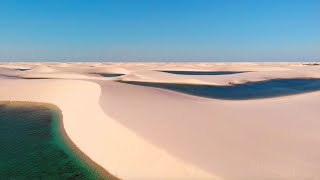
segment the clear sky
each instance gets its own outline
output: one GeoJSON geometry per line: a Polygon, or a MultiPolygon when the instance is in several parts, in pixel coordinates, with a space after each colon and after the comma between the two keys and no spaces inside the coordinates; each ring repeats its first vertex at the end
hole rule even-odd
{"type": "Polygon", "coordinates": [[[304,61],[320,61],[320,0],[0,0],[0,61],[7,61],[304,61]]]}

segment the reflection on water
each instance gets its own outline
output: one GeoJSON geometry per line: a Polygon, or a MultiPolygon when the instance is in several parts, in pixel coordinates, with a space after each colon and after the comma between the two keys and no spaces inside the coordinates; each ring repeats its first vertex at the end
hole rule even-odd
{"type": "Polygon", "coordinates": [[[64,130],[60,128],[59,111],[51,107],[44,106],[43,104],[29,103],[14,103],[0,103],[0,179],[105,179],[106,177],[103,172],[94,167],[94,165],[84,160],[76,150],[67,143],[68,140],[63,136],[64,130]]]}
{"type": "Polygon", "coordinates": [[[173,74],[186,75],[221,75],[234,74],[247,72],[249,71],[160,71],[163,72],[169,73],[173,74]]]}
{"type": "Polygon", "coordinates": [[[176,91],[193,95],[212,98],[219,99],[236,99],[240,100],[262,98],[268,98],[272,97],[290,95],[320,90],[320,79],[315,79],[297,78],[295,79],[274,79],[265,81],[255,82],[250,82],[243,84],[239,84],[227,86],[200,85],[184,84],[158,83],[147,82],[127,81],[118,81],[120,82],[137,85],[153,87],[166,89],[176,91]]]}

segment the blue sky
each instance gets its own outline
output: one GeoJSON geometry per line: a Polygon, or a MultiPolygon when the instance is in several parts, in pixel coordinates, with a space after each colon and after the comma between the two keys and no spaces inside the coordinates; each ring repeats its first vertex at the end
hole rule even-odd
{"type": "Polygon", "coordinates": [[[320,0],[315,0],[0,0],[0,61],[7,61],[304,61],[320,61],[320,0]]]}

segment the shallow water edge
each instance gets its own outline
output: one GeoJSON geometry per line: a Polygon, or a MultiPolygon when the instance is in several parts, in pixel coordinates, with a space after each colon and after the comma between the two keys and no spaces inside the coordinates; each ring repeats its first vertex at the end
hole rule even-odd
{"type": "Polygon", "coordinates": [[[8,161],[3,161],[2,167],[6,167],[9,172],[1,171],[0,176],[1,177],[25,178],[19,172],[11,168],[16,162],[9,162],[13,160],[20,162],[19,167],[22,161],[22,166],[26,166],[23,173],[27,171],[31,171],[31,173],[26,173],[25,177],[38,177],[43,178],[47,172],[48,177],[59,177],[59,179],[79,178],[83,179],[117,179],[93,161],[80,150],[71,140],[67,135],[63,123],[63,116],[61,111],[56,105],[45,103],[13,101],[0,101],[1,111],[0,122],[5,123],[1,131],[6,136],[2,137],[2,142],[1,146],[8,151],[9,155],[13,152],[21,151],[28,156],[20,156],[11,158],[5,157],[1,158],[8,161]],[[35,146],[34,152],[25,153],[26,150],[21,150],[14,144],[17,142],[26,142],[25,146],[35,146]],[[63,173],[64,174],[54,174],[58,172],[63,173]],[[14,134],[9,131],[13,130],[14,134]],[[18,135],[26,135],[22,137],[18,135]],[[9,148],[5,146],[9,144],[9,148]],[[37,169],[34,167],[41,167],[37,169]],[[44,167],[40,164],[43,163],[44,167]],[[46,120],[50,117],[50,120],[46,120]],[[10,170],[12,171],[10,175],[10,170]]]}

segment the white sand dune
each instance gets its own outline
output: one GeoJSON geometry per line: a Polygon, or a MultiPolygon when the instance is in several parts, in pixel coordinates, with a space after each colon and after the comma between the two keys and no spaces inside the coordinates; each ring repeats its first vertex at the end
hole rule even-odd
{"type": "MultiPolygon", "coordinates": [[[[285,78],[320,78],[320,68],[316,67],[309,67],[307,68],[299,68],[290,70],[278,71],[271,71],[270,69],[266,71],[256,71],[233,74],[219,75],[213,76],[215,75],[189,75],[173,74],[164,72],[148,70],[146,71],[139,71],[126,76],[121,77],[122,80],[127,81],[157,82],[168,83],[177,83],[196,84],[227,85],[231,82],[234,84],[238,84],[242,83],[266,80],[272,79],[285,78]]],[[[244,66],[241,71],[247,71],[247,68],[244,66]]],[[[235,71],[234,69],[230,71],[235,71]]]]}
{"type": "Polygon", "coordinates": [[[49,73],[58,71],[54,68],[48,65],[39,65],[41,66],[37,66],[30,70],[30,71],[38,73],[49,73]]]}
{"type": "Polygon", "coordinates": [[[15,76],[19,74],[20,72],[16,70],[10,68],[0,67],[0,77],[1,75],[4,76],[15,76]]]}
{"type": "MultiPolygon", "coordinates": [[[[44,102],[55,104],[62,110],[64,127],[69,137],[85,154],[112,174],[122,179],[320,179],[320,123],[319,118],[320,92],[316,92],[273,98],[241,101],[233,100],[219,100],[198,97],[161,89],[126,84],[113,81],[118,79],[136,81],[226,85],[231,82],[240,83],[280,78],[320,78],[320,66],[306,66],[301,63],[100,63],[54,63],[28,64],[34,71],[19,72],[19,77],[50,77],[55,79],[10,79],[5,75],[17,73],[7,69],[5,63],[0,64],[0,100],[44,102]],[[208,75],[179,75],[156,71],[154,70],[232,71],[252,71],[243,73],[216,76],[208,75]],[[89,76],[88,73],[102,72],[127,72],[120,78],[109,78],[89,76]]],[[[27,63],[15,63],[16,66],[26,66],[27,63]]]]}
{"type": "Polygon", "coordinates": [[[122,74],[127,74],[131,72],[126,69],[118,67],[104,67],[94,66],[91,70],[92,72],[101,73],[107,73],[122,74]]]}
{"type": "Polygon", "coordinates": [[[261,100],[239,101],[228,101],[208,99],[174,93],[169,91],[111,82],[105,82],[102,87],[106,93],[102,95],[101,103],[103,108],[110,116],[129,128],[135,130],[139,135],[160,146],[176,156],[188,161],[207,171],[229,179],[302,179],[306,177],[320,177],[320,164],[319,160],[320,140],[320,125],[318,107],[320,107],[320,92],[315,93],[261,100]]]}
{"type": "Polygon", "coordinates": [[[128,179],[151,179],[155,178],[164,179],[193,179],[197,178],[206,179],[217,179],[214,175],[207,173],[200,169],[188,163],[174,157],[163,150],[147,142],[128,129],[109,117],[104,113],[99,105],[99,99],[101,91],[100,86],[94,83],[84,81],[68,80],[23,80],[1,79],[0,101],[19,101],[42,102],[51,103],[56,105],[61,109],[63,116],[64,127],[68,136],[85,154],[108,171],[119,178],[128,179]]]}
{"type": "Polygon", "coordinates": [[[98,78],[94,78],[84,74],[68,73],[62,72],[44,73],[38,73],[29,72],[22,74],[18,77],[25,78],[40,78],[57,79],[100,79],[98,78]]]}

